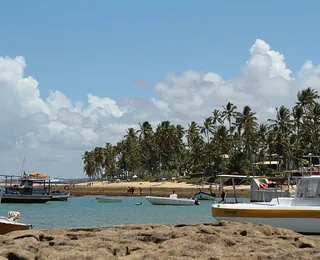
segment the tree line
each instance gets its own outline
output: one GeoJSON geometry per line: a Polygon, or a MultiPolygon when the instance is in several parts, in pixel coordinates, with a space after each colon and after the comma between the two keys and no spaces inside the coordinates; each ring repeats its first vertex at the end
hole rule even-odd
{"type": "Polygon", "coordinates": [[[108,142],[102,147],[96,147],[90,151],[85,151],[83,155],[84,173],[90,178],[114,178],[126,173],[135,174],[143,178],[152,177],[158,178],[162,177],[190,175],[199,175],[214,176],[219,173],[231,173],[235,172],[243,174],[267,174],[271,171],[267,164],[257,164],[257,162],[268,161],[275,159],[279,160],[279,170],[285,170],[295,169],[304,163],[302,156],[310,153],[314,155],[320,155],[320,105],[318,101],[320,96],[314,88],[308,88],[298,92],[294,107],[290,109],[283,105],[275,109],[275,116],[265,124],[259,122],[255,112],[248,106],[244,106],[240,112],[236,105],[230,102],[220,109],[214,109],[211,116],[205,118],[202,124],[191,121],[185,129],[181,124],[175,125],[168,121],[163,121],[154,129],[148,121],[139,124],[139,129],[130,128],[126,130],[126,135],[115,146],[108,142]]]}

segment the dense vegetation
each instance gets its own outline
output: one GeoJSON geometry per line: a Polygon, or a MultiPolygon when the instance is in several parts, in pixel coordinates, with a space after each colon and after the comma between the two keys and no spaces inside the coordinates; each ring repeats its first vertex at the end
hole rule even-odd
{"type": "Polygon", "coordinates": [[[266,174],[271,171],[268,165],[255,163],[268,160],[280,160],[280,169],[295,169],[304,163],[302,156],[310,153],[320,155],[320,108],[318,92],[310,87],[297,93],[297,102],[291,110],[284,106],[277,108],[274,119],[269,119],[267,124],[259,124],[255,114],[248,105],[243,107],[242,111],[238,111],[237,106],[230,102],[223,106],[221,110],[215,109],[210,117],[205,118],[201,125],[191,121],[186,130],[182,125],[174,125],[168,121],[163,121],[154,130],[148,121],[139,124],[139,129],[128,128],[125,137],[115,145],[108,143],[103,147],[97,147],[90,151],[86,151],[83,156],[85,174],[89,177],[115,178],[117,176],[122,176],[126,173],[135,174],[142,178],[154,177],[158,178],[175,176],[204,174],[208,176],[214,176],[218,173],[229,173],[236,172],[244,174],[266,174]]]}

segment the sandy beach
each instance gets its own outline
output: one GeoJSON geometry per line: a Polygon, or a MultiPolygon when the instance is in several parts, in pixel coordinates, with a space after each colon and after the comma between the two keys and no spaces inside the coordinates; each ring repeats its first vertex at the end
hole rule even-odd
{"type": "MultiPolygon", "coordinates": [[[[74,196],[89,195],[101,195],[101,194],[113,196],[133,196],[144,195],[167,196],[173,192],[174,192],[180,196],[186,197],[194,195],[197,192],[201,190],[205,192],[210,192],[210,185],[203,185],[191,184],[184,182],[171,182],[167,181],[163,182],[120,182],[116,183],[100,182],[94,182],[77,184],[73,185],[68,185],[68,188],[64,185],[58,185],[54,188],[57,190],[58,189],[63,192],[68,191],[74,196]],[[127,193],[128,187],[134,187],[134,193],[127,193]]],[[[243,193],[241,194],[244,196],[248,195],[250,189],[250,185],[236,185],[237,194],[243,193]]],[[[219,188],[216,184],[212,186],[212,191],[219,195],[219,188]]],[[[229,191],[233,190],[232,186],[225,186],[224,189],[229,191]]]]}
{"type": "Polygon", "coordinates": [[[320,239],[316,237],[304,236],[289,230],[260,225],[254,225],[250,223],[239,223],[223,222],[219,224],[171,225],[136,225],[109,227],[40,230],[16,231],[0,237],[0,259],[33,259],[44,260],[59,259],[63,260],[74,259],[80,260],[129,259],[205,259],[209,260],[228,259],[320,259],[320,239]]]}

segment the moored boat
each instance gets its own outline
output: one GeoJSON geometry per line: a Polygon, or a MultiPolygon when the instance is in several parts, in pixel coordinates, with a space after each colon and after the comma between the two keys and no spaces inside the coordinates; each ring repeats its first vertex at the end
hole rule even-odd
{"type": "Polygon", "coordinates": [[[43,187],[42,189],[35,189],[33,190],[33,194],[47,194],[51,196],[50,201],[66,201],[70,198],[72,197],[69,192],[62,192],[58,189],[62,187],[61,186],[57,188],[56,186],[60,184],[67,184],[63,187],[66,191],[70,189],[70,185],[66,185],[68,184],[68,180],[62,179],[51,179],[47,176],[46,175],[45,179],[37,180],[33,181],[43,187]]]}
{"type": "Polygon", "coordinates": [[[32,228],[32,225],[30,225],[18,222],[18,220],[20,217],[20,213],[15,211],[9,211],[8,213],[8,217],[0,217],[0,234],[3,235],[13,231],[22,230],[28,230],[32,228]]]}
{"type": "Polygon", "coordinates": [[[69,193],[53,193],[55,192],[51,193],[52,195],[50,201],[67,201],[69,197],[70,199],[71,197],[69,193]]]}
{"type": "Polygon", "coordinates": [[[51,196],[50,195],[34,194],[29,195],[27,194],[15,193],[9,194],[11,193],[5,193],[2,195],[1,202],[2,203],[44,203],[48,202],[51,198],[51,196]]]}
{"type": "Polygon", "coordinates": [[[241,222],[251,222],[257,224],[266,224],[271,226],[291,229],[297,232],[303,233],[320,234],[320,176],[309,176],[307,177],[301,177],[298,182],[295,197],[282,197],[274,198],[269,202],[245,203],[231,204],[233,203],[220,203],[212,205],[212,216],[219,221],[221,220],[241,222]]]}
{"type": "Polygon", "coordinates": [[[196,199],[192,198],[188,199],[189,198],[179,198],[178,199],[177,194],[170,194],[170,196],[168,197],[163,197],[147,196],[145,197],[147,201],[154,205],[164,205],[183,206],[190,206],[199,205],[199,203],[196,199]]]}
{"type": "Polygon", "coordinates": [[[209,193],[201,191],[197,192],[194,196],[195,199],[200,200],[208,200],[215,201],[216,199],[216,194],[214,193],[209,193]]]}
{"type": "Polygon", "coordinates": [[[96,200],[100,203],[121,203],[122,201],[122,199],[117,198],[113,198],[106,196],[99,196],[101,197],[96,197],[96,200]]]}
{"type": "Polygon", "coordinates": [[[5,181],[4,186],[2,189],[1,203],[45,203],[51,199],[51,195],[47,193],[43,193],[35,194],[33,191],[33,184],[37,179],[26,177],[21,178],[20,176],[8,175],[0,175],[0,176],[5,177],[5,181]]]}

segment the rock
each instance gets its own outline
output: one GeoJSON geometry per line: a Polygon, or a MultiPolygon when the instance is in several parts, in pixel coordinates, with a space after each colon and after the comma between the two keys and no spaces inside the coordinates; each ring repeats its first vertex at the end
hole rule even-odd
{"type": "Polygon", "coordinates": [[[240,232],[240,235],[243,236],[247,236],[248,232],[245,230],[244,230],[240,232]]]}
{"type": "Polygon", "coordinates": [[[320,238],[304,236],[286,229],[279,229],[264,225],[254,225],[250,223],[239,223],[223,222],[222,226],[210,223],[189,225],[124,225],[116,227],[94,228],[61,229],[20,231],[16,231],[0,237],[0,259],[25,259],[51,260],[63,259],[78,260],[127,259],[184,259],[267,259],[312,259],[316,256],[320,256],[320,238]]]}

